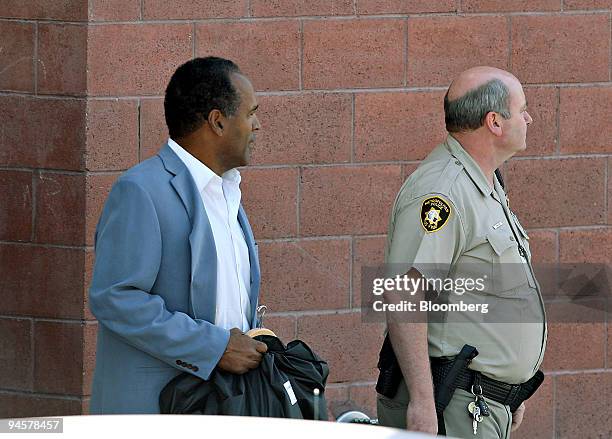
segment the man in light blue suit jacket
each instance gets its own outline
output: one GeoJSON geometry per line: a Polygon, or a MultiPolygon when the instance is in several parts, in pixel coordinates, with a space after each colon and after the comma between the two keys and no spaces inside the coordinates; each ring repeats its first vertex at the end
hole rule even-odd
{"type": "MultiPolygon", "coordinates": [[[[186,371],[206,380],[216,367],[235,373],[243,373],[258,366],[267,346],[243,334],[244,328],[256,326],[260,276],[257,248],[247,217],[241,205],[233,219],[243,239],[243,255],[250,267],[243,299],[247,306],[230,311],[242,315],[243,328],[229,328],[216,324],[220,303],[227,303],[218,284],[218,253],[222,243],[215,241],[213,222],[205,207],[205,202],[190,170],[170,145],[166,144],[157,155],[128,170],[113,186],[98,223],[95,246],[96,257],[89,304],[99,322],[96,361],[90,408],[91,414],[120,413],[159,413],[158,397],[161,390],[175,375],[186,371]]],[[[257,106],[253,89],[248,80],[231,61],[211,57],[194,59],[177,69],[166,91],[165,112],[171,138],[206,167],[219,176],[236,167],[247,165],[250,147],[260,126],[255,113],[257,106]]]]}

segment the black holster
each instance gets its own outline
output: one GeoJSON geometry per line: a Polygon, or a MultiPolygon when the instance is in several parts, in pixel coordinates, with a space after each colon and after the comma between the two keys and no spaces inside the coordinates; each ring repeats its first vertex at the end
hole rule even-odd
{"type": "Polygon", "coordinates": [[[465,344],[458,355],[452,360],[445,360],[431,359],[432,363],[440,361],[446,361],[450,362],[450,370],[443,376],[438,377],[436,374],[439,369],[432,364],[432,378],[434,385],[434,396],[437,413],[441,414],[449,403],[457,387],[458,383],[457,379],[460,374],[467,370],[470,363],[478,354],[476,347],[465,344]]]}
{"type": "Polygon", "coordinates": [[[388,398],[394,398],[396,394],[402,378],[402,373],[391,344],[389,335],[387,334],[384,340],[379,356],[379,360],[377,366],[379,370],[379,376],[376,385],[376,391],[380,394],[388,398]]]}
{"type": "MultiPolygon", "coordinates": [[[[457,386],[456,384],[457,378],[461,372],[467,369],[472,359],[478,355],[477,348],[465,344],[459,354],[453,360],[445,360],[452,364],[449,371],[442,377],[433,376],[435,405],[436,405],[436,411],[440,416],[450,401],[457,386]]],[[[376,391],[380,394],[388,398],[394,398],[402,378],[402,373],[398,362],[392,347],[389,335],[387,333],[380,352],[378,364],[379,374],[376,386],[376,391]]],[[[432,373],[439,369],[432,367],[432,373]]]]}

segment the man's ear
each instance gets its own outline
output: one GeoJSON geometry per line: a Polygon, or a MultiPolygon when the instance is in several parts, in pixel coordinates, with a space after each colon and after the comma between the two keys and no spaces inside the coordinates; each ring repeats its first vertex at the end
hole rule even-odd
{"type": "Polygon", "coordinates": [[[225,118],[219,110],[215,109],[209,113],[208,118],[208,122],[210,127],[213,132],[219,136],[223,136],[224,128],[225,118]]]}
{"type": "Polygon", "coordinates": [[[500,114],[495,112],[489,112],[485,117],[484,124],[489,130],[493,135],[500,137],[503,133],[503,128],[502,130],[503,122],[500,120],[502,119],[500,114]]]}

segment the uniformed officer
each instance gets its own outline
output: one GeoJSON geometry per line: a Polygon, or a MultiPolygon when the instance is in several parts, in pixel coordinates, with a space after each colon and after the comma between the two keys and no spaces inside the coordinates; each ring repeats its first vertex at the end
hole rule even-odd
{"type": "Polygon", "coordinates": [[[486,391],[510,389],[504,402],[511,401],[519,386],[509,385],[524,383],[534,377],[542,361],[546,342],[546,329],[544,307],[539,288],[533,272],[527,234],[510,208],[506,194],[495,172],[505,161],[526,148],[526,129],[532,121],[520,82],[510,73],[490,67],[476,67],[464,72],[452,82],[444,99],[446,127],[449,134],[445,142],[435,148],[403,185],[395,201],[389,224],[386,263],[402,266],[401,273],[413,278],[428,277],[441,272],[454,279],[463,277],[488,279],[486,290],[462,294],[448,294],[447,301],[486,302],[492,312],[487,315],[467,312],[424,324],[388,319],[389,337],[403,376],[394,398],[378,395],[378,417],[382,425],[432,433],[443,429],[447,435],[463,438],[507,438],[521,423],[525,407],[521,402],[512,414],[510,405],[499,402],[499,395],[489,395],[486,391]],[[484,396],[490,414],[475,422],[467,406],[475,400],[472,387],[458,388],[440,418],[436,417],[430,358],[455,358],[465,344],[476,347],[479,353],[468,367],[486,382],[484,396]]]}

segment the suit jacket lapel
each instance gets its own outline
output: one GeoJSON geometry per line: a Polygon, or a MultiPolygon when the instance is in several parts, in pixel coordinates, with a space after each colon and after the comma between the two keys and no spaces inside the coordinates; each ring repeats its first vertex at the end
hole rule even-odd
{"type": "Polygon", "coordinates": [[[257,323],[256,318],[256,309],[258,304],[258,300],[260,285],[260,269],[258,255],[258,248],[254,238],[253,233],[242,205],[240,205],[238,213],[238,219],[244,233],[249,253],[251,278],[250,291],[251,316],[249,316],[249,322],[252,328],[257,323]]]}
{"type": "MultiPolygon", "coordinates": [[[[170,181],[185,207],[192,224],[192,229],[189,239],[191,251],[191,284],[189,297],[190,303],[190,309],[194,317],[214,323],[216,314],[216,283],[217,267],[216,248],[209,220],[203,205],[200,195],[188,169],[167,144],[160,150],[159,155],[167,170],[176,176],[170,181]]],[[[251,315],[247,317],[252,327],[256,324],[256,312],[260,287],[260,269],[258,255],[258,249],[254,239],[253,233],[242,205],[239,206],[238,219],[244,234],[249,253],[251,277],[250,294],[251,315]]]]}
{"type": "Polygon", "coordinates": [[[183,203],[191,221],[192,227],[189,239],[191,254],[191,280],[189,296],[189,306],[194,318],[202,319],[214,323],[216,312],[216,280],[217,266],[216,249],[211,227],[199,193],[191,175],[188,169],[167,144],[158,153],[168,171],[175,175],[170,182],[183,203]]]}

